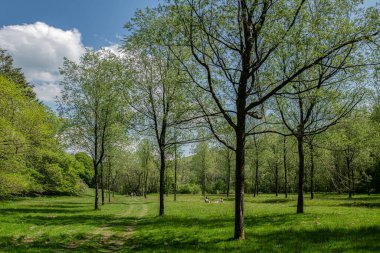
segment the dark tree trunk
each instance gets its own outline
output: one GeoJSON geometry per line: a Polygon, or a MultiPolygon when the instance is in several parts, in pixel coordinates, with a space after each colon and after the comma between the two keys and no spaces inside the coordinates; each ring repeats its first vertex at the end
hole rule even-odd
{"type": "Polygon", "coordinates": [[[355,193],[355,175],[353,166],[351,166],[351,172],[352,180],[351,178],[352,184],[352,194],[354,197],[355,193]]]}
{"type": "Polygon", "coordinates": [[[349,198],[352,198],[352,184],[351,180],[352,180],[350,173],[351,175],[350,171],[351,173],[350,165],[350,161],[348,157],[346,157],[346,163],[348,175],[348,182],[349,194],[349,198]]]}
{"type": "Polygon", "coordinates": [[[275,166],[275,192],[277,198],[278,196],[278,164],[277,159],[276,157],[275,166]]]}
{"type": "Polygon", "coordinates": [[[203,154],[202,159],[202,195],[205,196],[206,196],[206,167],[205,154],[203,154]]]}
{"type": "Polygon", "coordinates": [[[245,124],[246,120],[244,111],[245,107],[245,98],[243,102],[238,99],[237,104],[237,109],[238,113],[237,115],[236,138],[236,158],[235,193],[235,226],[234,239],[245,239],[244,226],[244,197],[245,165],[245,124]]]}
{"type": "Polygon", "coordinates": [[[259,157],[258,146],[256,138],[256,136],[254,136],[255,154],[255,176],[254,193],[254,197],[259,195],[259,157]]]}
{"type": "Polygon", "coordinates": [[[110,204],[111,200],[111,192],[110,188],[111,188],[110,184],[111,176],[111,162],[112,161],[108,160],[108,167],[107,182],[108,197],[108,201],[110,204]]]}
{"type": "Polygon", "coordinates": [[[230,152],[232,151],[228,150],[227,149],[228,154],[227,152],[227,176],[226,180],[227,190],[227,199],[229,196],[230,188],[231,172],[231,159],[230,152]]]}
{"type": "Polygon", "coordinates": [[[298,136],[297,139],[298,148],[299,162],[298,181],[298,194],[297,209],[297,213],[303,213],[304,211],[304,200],[303,193],[304,173],[304,159],[303,140],[303,136],[298,136]]]}
{"type": "Polygon", "coordinates": [[[285,198],[288,198],[288,191],[287,184],[288,186],[287,179],[287,167],[286,150],[286,138],[284,135],[283,148],[283,156],[284,172],[284,181],[285,179],[284,186],[285,194],[285,198]]]}
{"type": "Polygon", "coordinates": [[[165,185],[165,152],[163,148],[160,148],[160,157],[161,161],[160,170],[160,184],[159,191],[160,189],[159,196],[159,216],[163,216],[164,214],[164,203],[165,185]]]}
{"type": "Polygon", "coordinates": [[[174,190],[174,201],[176,201],[177,197],[177,168],[178,164],[177,159],[177,145],[175,145],[174,150],[174,160],[175,158],[174,163],[174,187],[173,192],[174,190]]]}
{"type": "Polygon", "coordinates": [[[146,167],[146,171],[144,177],[144,197],[146,200],[147,196],[148,178],[148,172],[146,167]]]}
{"type": "Polygon", "coordinates": [[[101,189],[102,205],[106,204],[105,203],[105,199],[104,184],[104,169],[103,162],[101,162],[101,189]]]}
{"type": "Polygon", "coordinates": [[[254,196],[258,196],[259,192],[259,162],[258,158],[256,158],[255,163],[256,163],[255,176],[255,189],[254,196]]]}
{"type": "Polygon", "coordinates": [[[310,189],[311,199],[314,199],[314,147],[312,143],[310,141],[310,161],[311,165],[310,174],[310,189]]]}
{"type": "Polygon", "coordinates": [[[169,188],[170,190],[169,186],[168,173],[165,169],[165,191],[166,189],[165,193],[168,198],[169,192],[169,188]]]}
{"type": "Polygon", "coordinates": [[[97,210],[99,209],[99,205],[98,200],[99,202],[99,196],[98,192],[99,188],[98,177],[98,167],[95,161],[93,162],[94,164],[94,170],[95,186],[95,204],[94,209],[97,210]]]}

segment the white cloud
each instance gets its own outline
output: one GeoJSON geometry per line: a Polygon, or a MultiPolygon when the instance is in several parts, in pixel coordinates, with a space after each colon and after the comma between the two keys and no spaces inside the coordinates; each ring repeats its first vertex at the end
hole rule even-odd
{"type": "Polygon", "coordinates": [[[103,47],[102,48],[102,49],[107,50],[111,52],[117,56],[122,58],[123,57],[125,56],[125,51],[124,53],[119,44],[111,44],[111,45],[103,47]]]}
{"type": "Polygon", "coordinates": [[[58,86],[59,78],[58,68],[62,66],[64,56],[73,61],[78,61],[80,57],[84,52],[85,48],[81,41],[81,35],[79,31],[75,29],[71,30],[64,30],[50,26],[42,22],[37,22],[33,24],[14,25],[6,26],[0,29],[0,47],[8,51],[12,56],[14,60],[14,65],[22,68],[28,81],[35,85],[35,90],[39,99],[45,102],[53,102],[59,93],[59,88],[58,86]]]}
{"type": "Polygon", "coordinates": [[[34,87],[35,92],[38,94],[38,98],[43,101],[47,104],[49,105],[54,104],[54,103],[56,99],[60,94],[60,89],[57,83],[55,82],[51,82],[49,83],[45,83],[39,84],[39,85],[34,87]]]}

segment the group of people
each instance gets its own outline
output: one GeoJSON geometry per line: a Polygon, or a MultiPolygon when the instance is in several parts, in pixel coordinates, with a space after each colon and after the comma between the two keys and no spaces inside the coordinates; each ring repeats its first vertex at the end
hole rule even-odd
{"type": "MultiPolygon", "coordinates": [[[[205,199],[205,203],[211,203],[211,201],[206,195],[205,199]]],[[[223,203],[223,198],[219,198],[221,199],[217,199],[216,202],[217,203],[223,203]]]]}

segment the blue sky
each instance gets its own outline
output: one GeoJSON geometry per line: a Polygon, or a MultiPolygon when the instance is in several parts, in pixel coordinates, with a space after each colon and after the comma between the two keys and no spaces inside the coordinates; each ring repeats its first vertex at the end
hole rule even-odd
{"type": "MultiPolygon", "coordinates": [[[[64,56],[77,62],[87,46],[97,50],[101,47],[105,47],[117,53],[118,45],[127,32],[123,27],[133,16],[136,10],[148,7],[154,7],[159,4],[160,0],[37,0],[1,0],[0,9],[0,48],[5,49],[13,56],[15,67],[21,67],[26,76],[28,81],[34,85],[38,98],[52,108],[56,107],[56,98],[60,93],[59,83],[60,79],[58,71],[62,64],[64,56]]],[[[380,2],[380,0],[364,0],[365,6],[372,6],[380,2]]]]}
{"type": "Polygon", "coordinates": [[[159,0],[37,0],[1,0],[0,17],[0,48],[7,50],[14,59],[14,66],[22,68],[29,82],[35,86],[35,90],[39,99],[52,108],[56,109],[56,97],[60,95],[60,89],[59,84],[60,78],[58,70],[62,65],[64,56],[77,62],[87,46],[96,50],[102,47],[106,47],[116,52],[118,45],[127,32],[123,27],[134,15],[137,9],[143,9],[147,7],[155,7],[159,5],[159,0]]]}
{"type": "Polygon", "coordinates": [[[158,5],[159,0],[63,0],[2,0],[0,11],[0,27],[18,24],[30,24],[39,21],[64,30],[78,29],[82,35],[82,41],[85,46],[97,48],[120,42],[120,37],[125,35],[126,31],[123,27],[126,22],[132,17],[138,8],[154,7],[158,5]]]}

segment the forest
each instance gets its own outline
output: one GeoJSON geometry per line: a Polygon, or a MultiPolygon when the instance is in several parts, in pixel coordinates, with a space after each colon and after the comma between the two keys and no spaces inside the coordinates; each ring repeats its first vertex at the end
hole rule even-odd
{"type": "Polygon", "coordinates": [[[86,252],[146,251],[151,252],[213,251],[272,252],[377,252],[380,246],[376,239],[380,231],[380,85],[380,6],[365,7],[357,0],[241,0],[211,1],[189,0],[173,0],[162,3],[159,7],[140,10],[124,26],[126,33],[117,52],[87,48],[79,61],[64,59],[59,71],[61,93],[56,100],[58,107],[51,108],[38,99],[33,86],[26,78],[21,68],[15,67],[12,56],[7,50],[0,48],[0,221],[0,248],[8,252],[53,252],[58,249],[86,252]],[[25,225],[11,233],[20,217],[49,228],[32,236],[22,231],[33,228],[25,225]],[[70,235],[58,230],[67,225],[76,233],[70,235]],[[287,234],[277,231],[281,229],[294,229],[287,234]]]}

